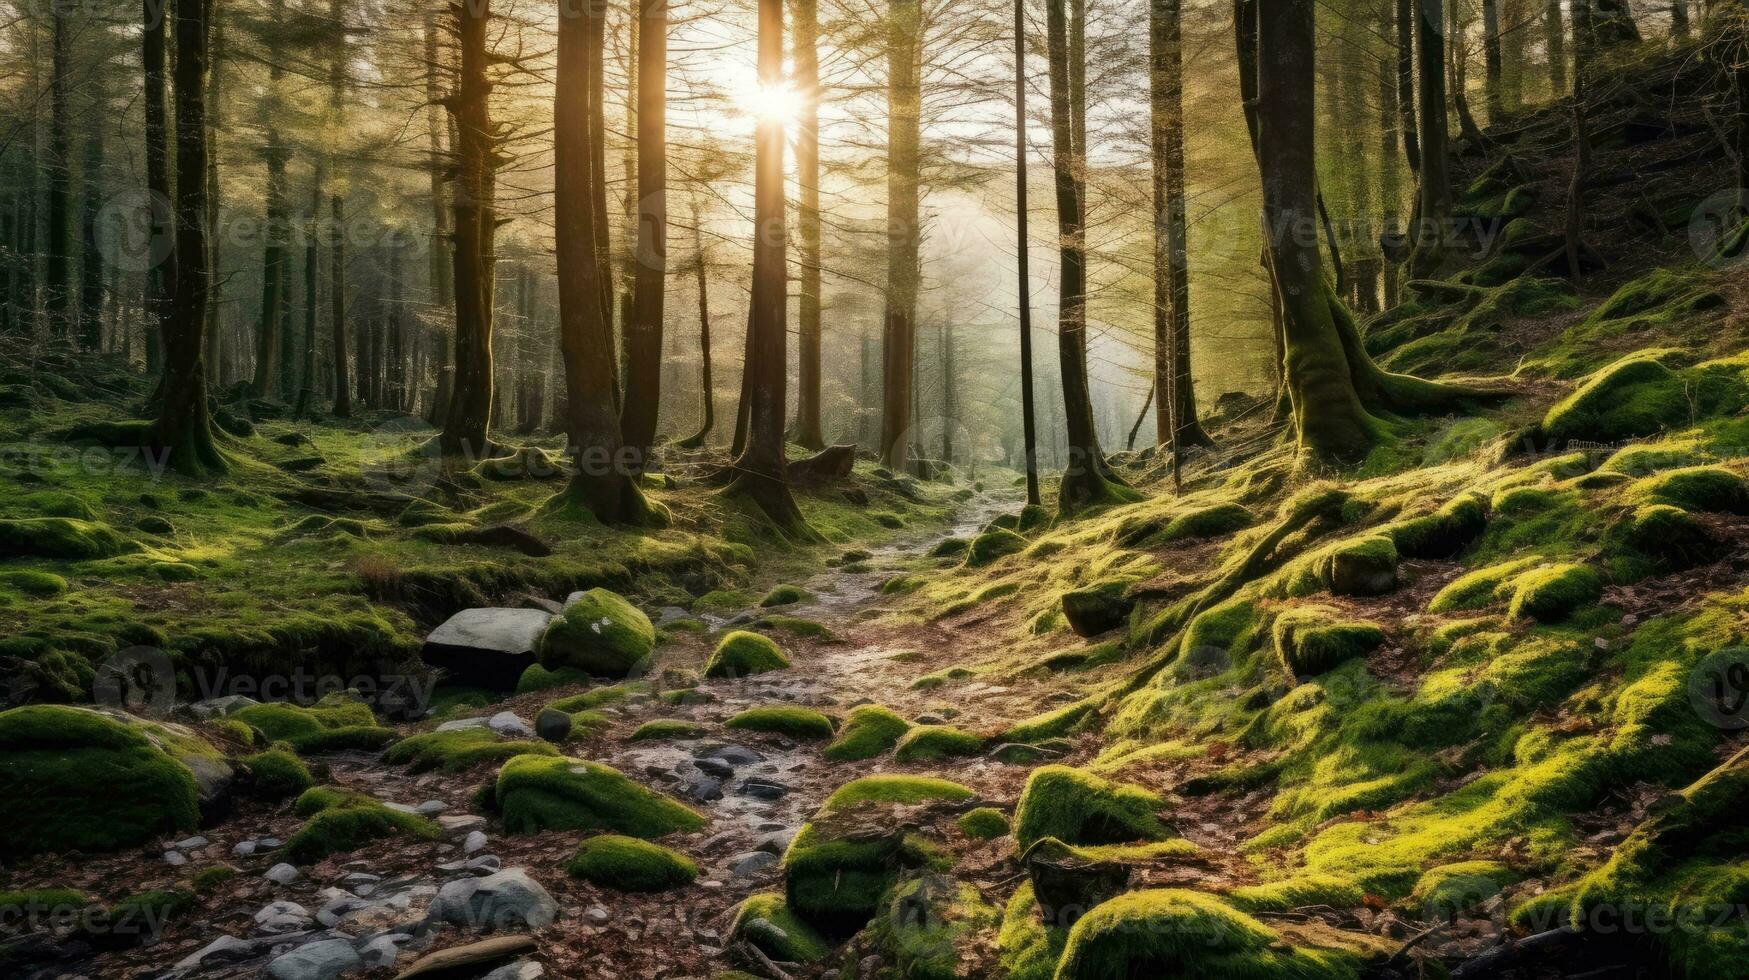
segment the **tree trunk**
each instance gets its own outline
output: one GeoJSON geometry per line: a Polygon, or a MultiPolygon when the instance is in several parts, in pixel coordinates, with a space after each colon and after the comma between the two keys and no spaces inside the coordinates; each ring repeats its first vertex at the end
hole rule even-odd
{"type": "Polygon", "coordinates": [[[44,163],[47,174],[46,219],[48,223],[44,311],[49,334],[57,338],[66,337],[70,331],[73,296],[69,235],[71,201],[70,66],[72,40],[71,9],[67,4],[50,4],[52,22],[51,115],[47,157],[44,163]]]}
{"type": "Polygon", "coordinates": [[[883,378],[881,456],[884,465],[898,473],[907,469],[913,424],[912,407],[915,382],[916,318],[919,246],[920,88],[919,38],[921,15],[919,0],[890,0],[888,50],[888,227],[887,290],[883,337],[883,378]]]}
{"type": "MultiPolygon", "coordinates": [[[[228,467],[214,440],[207,402],[203,342],[211,272],[207,250],[207,184],[204,179],[178,180],[175,200],[177,273],[169,318],[163,327],[165,365],[160,390],[159,414],[152,433],[152,448],[167,455],[165,464],[186,476],[224,473],[228,467]]],[[[175,111],[177,173],[205,176],[208,168],[208,142],[205,118],[211,0],[182,0],[175,5],[175,111]]]]}
{"type": "Polygon", "coordinates": [[[79,316],[79,338],[81,349],[91,352],[102,351],[105,280],[105,264],[102,250],[100,220],[104,195],[103,175],[105,160],[103,127],[111,121],[104,66],[98,66],[88,84],[93,92],[84,141],[81,229],[81,274],[79,316]]]}
{"type": "Polygon", "coordinates": [[[622,435],[634,468],[641,473],[648,467],[660,417],[667,237],[666,167],[667,0],[643,0],[631,6],[637,22],[637,240],[634,255],[633,304],[625,326],[627,372],[621,418],[622,435]]]}
{"type": "Polygon", "coordinates": [[[1482,10],[1484,29],[1485,86],[1486,105],[1490,126],[1499,123],[1505,112],[1501,26],[1498,7],[1499,0],[1482,0],[1482,10]]]}
{"type": "Polygon", "coordinates": [[[1017,292],[1020,345],[1024,466],[1028,505],[1041,505],[1038,468],[1032,337],[1032,310],[1030,300],[1027,117],[1026,102],[1026,24],[1024,0],[1014,0],[1016,180],[1017,258],[1017,292]]]}
{"type": "Polygon", "coordinates": [[[303,338],[301,382],[294,414],[297,418],[304,418],[313,403],[315,391],[318,315],[319,243],[318,232],[326,165],[324,160],[318,160],[313,174],[309,216],[306,227],[303,274],[304,301],[303,306],[303,338]]]}
{"type": "Polygon", "coordinates": [[[1418,172],[1422,163],[1416,113],[1415,60],[1416,12],[1425,0],[1396,0],[1396,72],[1397,100],[1402,122],[1401,131],[1402,149],[1411,171],[1418,172]]]}
{"type": "Polygon", "coordinates": [[[690,437],[680,443],[680,448],[697,450],[705,445],[715,425],[715,402],[707,259],[702,232],[700,211],[695,200],[692,209],[693,236],[699,321],[699,345],[701,361],[701,380],[702,419],[699,429],[690,437]]]}
{"type": "Polygon", "coordinates": [[[1691,34],[1691,26],[1687,0],[1671,0],[1669,7],[1671,22],[1671,34],[1674,39],[1681,41],[1687,40],[1691,34]]]}
{"type": "MultiPolygon", "coordinates": [[[[594,212],[594,241],[601,272],[599,286],[603,314],[612,333],[615,304],[612,264],[610,228],[607,206],[605,103],[605,80],[606,16],[603,10],[601,16],[588,17],[587,24],[595,36],[589,40],[595,55],[588,64],[588,84],[591,95],[588,105],[589,145],[592,177],[590,202],[594,212]]],[[[621,401],[621,380],[618,367],[619,352],[615,343],[610,342],[609,353],[613,378],[612,389],[616,412],[621,401]]]]}
{"type": "Polygon", "coordinates": [[[1059,489],[1059,514],[1069,515],[1087,507],[1130,499],[1127,489],[1106,479],[1093,416],[1084,356],[1086,323],[1085,262],[1082,186],[1075,170],[1079,158],[1073,142],[1073,132],[1068,20],[1064,0],[1047,0],[1047,15],[1054,172],[1060,248],[1059,355],[1069,458],[1059,489]]]}
{"type": "MultiPolygon", "coordinates": [[[[346,209],[344,190],[338,188],[331,194],[330,203],[332,226],[330,230],[330,321],[334,394],[333,415],[342,418],[350,417],[352,411],[347,342],[347,245],[345,237],[346,209]]],[[[343,37],[331,53],[329,72],[331,123],[338,129],[343,123],[347,74],[347,52],[343,37]]],[[[337,24],[344,24],[345,0],[330,0],[329,16],[337,24]]]]}
{"type": "Polygon", "coordinates": [[[150,229],[148,244],[150,266],[146,271],[145,322],[148,372],[160,368],[156,354],[161,351],[161,327],[169,321],[177,271],[177,259],[173,246],[175,235],[169,163],[169,123],[166,102],[167,10],[168,0],[143,0],[142,60],[144,80],[145,157],[150,229]]]}
{"type": "MultiPolygon", "coordinates": [[[[750,324],[753,334],[747,446],[735,463],[736,476],[725,492],[749,496],[782,532],[808,538],[814,536],[791,495],[787,480],[785,425],[787,338],[787,236],[785,225],[784,154],[784,119],[769,113],[757,121],[755,175],[755,240],[750,324]]],[[[760,85],[775,90],[783,81],[784,23],[783,0],[759,0],[758,69],[760,85]]]]}
{"type": "Polygon", "coordinates": [[[224,29],[215,4],[211,9],[209,60],[211,67],[206,98],[207,168],[205,174],[207,186],[207,235],[209,279],[209,294],[206,301],[207,321],[205,326],[207,367],[210,382],[222,388],[227,378],[227,359],[238,349],[237,338],[227,336],[224,327],[223,305],[224,275],[222,238],[220,228],[222,204],[217,147],[223,120],[224,103],[221,92],[222,67],[224,59],[224,29]]]}
{"type": "Polygon", "coordinates": [[[1178,450],[1187,445],[1212,445],[1198,419],[1190,362],[1190,318],[1185,187],[1181,0],[1150,0],[1150,23],[1153,187],[1155,219],[1153,241],[1155,347],[1156,432],[1158,444],[1178,450]]]}
{"type": "Polygon", "coordinates": [[[798,213],[799,274],[798,398],[795,442],[817,452],[825,447],[822,425],[822,290],[818,107],[821,93],[817,55],[817,0],[794,0],[793,49],[795,84],[801,104],[797,118],[796,163],[799,192],[798,213]]]}
{"type": "MultiPolygon", "coordinates": [[[[1402,193],[1401,151],[1402,147],[1402,127],[1407,123],[1398,101],[1400,94],[1392,74],[1395,60],[1394,53],[1382,57],[1377,69],[1379,145],[1379,188],[1382,220],[1381,253],[1389,252],[1384,239],[1400,241],[1402,193]]],[[[1384,308],[1390,308],[1397,303],[1398,263],[1385,254],[1380,255],[1384,308]]],[[[1383,0],[1380,7],[1379,36],[1389,37],[1394,21],[1392,0],[1383,0]]]]}
{"type": "Polygon", "coordinates": [[[1419,76],[1419,110],[1418,129],[1420,154],[1418,219],[1414,231],[1416,251],[1410,265],[1417,277],[1426,278],[1433,274],[1443,259],[1452,204],[1449,170],[1449,152],[1444,37],[1440,7],[1436,3],[1422,2],[1417,5],[1417,48],[1419,76]]]}
{"type": "Polygon", "coordinates": [[[604,56],[601,6],[560,4],[554,121],[555,175],[554,195],[561,346],[566,378],[565,413],[577,472],[556,504],[584,508],[600,521],[617,524],[660,524],[660,515],[645,498],[623,456],[619,411],[615,395],[614,339],[601,297],[608,270],[598,247],[596,195],[606,176],[596,167],[606,156],[593,145],[592,104],[601,100],[599,63],[604,56]]]}
{"type": "Polygon", "coordinates": [[[1633,14],[1629,0],[1590,0],[1594,4],[1593,23],[1594,41],[1598,48],[1605,49],[1622,45],[1638,43],[1643,39],[1633,14]]]}
{"type": "Polygon", "coordinates": [[[489,100],[493,85],[487,74],[492,55],[487,50],[488,25],[492,17],[490,0],[481,0],[455,6],[460,59],[458,86],[447,102],[457,130],[457,172],[453,204],[455,236],[454,277],[456,296],[454,373],[448,411],[438,440],[442,456],[481,459],[489,456],[488,430],[494,390],[493,331],[495,285],[496,173],[502,159],[500,130],[491,117],[489,100]]]}
{"type": "Polygon", "coordinates": [[[1568,88],[1566,58],[1566,31],[1561,0],[1548,0],[1544,19],[1545,37],[1552,97],[1558,99],[1566,94],[1568,88]]]}

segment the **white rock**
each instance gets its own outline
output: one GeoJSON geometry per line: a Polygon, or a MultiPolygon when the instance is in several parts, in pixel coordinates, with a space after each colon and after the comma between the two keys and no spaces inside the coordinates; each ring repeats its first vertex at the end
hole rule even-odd
{"type": "Polygon", "coordinates": [[[399,955],[401,946],[411,941],[413,937],[404,933],[391,933],[375,937],[357,948],[366,969],[374,969],[392,967],[399,955]]]}
{"type": "Polygon", "coordinates": [[[175,966],[177,970],[182,971],[242,961],[254,955],[256,948],[254,943],[224,934],[206,946],[178,962],[175,966]]]}
{"type": "Polygon", "coordinates": [[[172,866],[182,866],[188,862],[187,857],[180,852],[175,850],[170,850],[163,853],[163,860],[168,864],[172,866]]]}
{"type": "Polygon", "coordinates": [[[477,830],[468,833],[462,844],[463,854],[470,855],[482,850],[488,845],[488,839],[485,833],[477,830]]]}
{"type": "Polygon", "coordinates": [[[505,711],[492,716],[488,722],[488,727],[499,734],[519,738],[533,738],[535,733],[528,723],[513,712],[505,711]]]}
{"type": "Polygon", "coordinates": [[[486,717],[474,717],[476,718],[457,719],[441,723],[435,730],[441,732],[487,727],[490,719],[486,717]]]}
{"type": "Polygon", "coordinates": [[[256,841],[242,841],[233,846],[232,851],[232,855],[240,857],[247,857],[252,855],[256,852],[258,845],[256,841]]]}
{"type": "Polygon", "coordinates": [[[281,885],[288,885],[296,881],[301,877],[301,873],[297,868],[290,864],[282,862],[273,866],[265,875],[267,879],[281,885]]]}
{"type": "Polygon", "coordinates": [[[538,980],[546,975],[544,968],[539,962],[525,960],[503,966],[485,975],[481,980],[538,980]]]}
{"type": "Polygon", "coordinates": [[[482,878],[463,878],[444,885],[430,908],[431,919],[485,932],[518,928],[538,930],[552,924],[558,912],[558,904],[545,889],[522,869],[510,869],[482,878]]]}
{"type": "Polygon", "coordinates": [[[447,803],[439,800],[428,800],[418,805],[415,809],[420,816],[434,817],[447,811],[449,807],[447,803]]]}
{"type": "Polygon", "coordinates": [[[342,939],[330,939],[302,946],[271,961],[266,968],[266,974],[274,980],[333,980],[345,973],[360,969],[365,964],[350,940],[342,939]]]}
{"type": "Polygon", "coordinates": [[[209,842],[208,838],[201,836],[194,836],[174,843],[171,847],[181,850],[194,850],[207,846],[209,842]]]}
{"type": "Polygon", "coordinates": [[[279,933],[292,932],[306,929],[314,924],[314,919],[304,907],[296,903],[287,901],[274,901],[255,914],[254,920],[259,930],[270,933],[279,933]]]}

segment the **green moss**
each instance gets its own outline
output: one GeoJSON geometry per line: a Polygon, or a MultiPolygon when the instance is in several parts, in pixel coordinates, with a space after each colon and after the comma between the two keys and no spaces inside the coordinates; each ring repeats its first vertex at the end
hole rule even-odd
{"type": "Polygon", "coordinates": [[[1487,501],[1478,494],[1464,494],[1448,502],[1433,513],[1398,521],[1382,529],[1391,539],[1398,553],[1406,558],[1440,559],[1453,557],[1478,538],[1486,528],[1488,517],[1487,501]]]}
{"type": "Polygon", "coordinates": [[[390,747],[383,759],[390,764],[408,766],[411,772],[418,773],[433,771],[460,772],[485,764],[499,764],[521,755],[557,755],[557,750],[545,742],[530,740],[506,740],[487,727],[471,727],[411,736],[390,747]]]}
{"type": "Polygon", "coordinates": [[[227,865],[217,865],[201,869],[189,879],[189,887],[198,894],[210,894],[239,875],[238,869],[227,865]]]}
{"type": "Polygon", "coordinates": [[[20,520],[0,520],[0,557],[17,558],[36,558],[84,561],[111,557],[140,551],[139,545],[121,535],[106,524],[73,518],[52,517],[20,520]]]}
{"type": "Polygon", "coordinates": [[[730,930],[731,939],[749,942],[776,962],[813,964],[825,959],[830,951],[827,940],[790,910],[782,893],[758,893],[748,897],[737,907],[730,930]]]}
{"type": "Polygon", "coordinates": [[[48,916],[63,915],[68,912],[87,908],[93,904],[93,900],[81,892],[66,887],[0,891],[0,915],[19,923],[39,921],[48,916]]]}
{"type": "Polygon", "coordinates": [[[1573,564],[1559,564],[1534,569],[1520,574],[1510,584],[1509,616],[1513,618],[1532,618],[1545,622],[1557,622],[1568,618],[1580,608],[1598,601],[1602,594],[1602,581],[1597,572],[1588,566],[1573,564]]]}
{"type": "Polygon", "coordinates": [[[1032,884],[1028,880],[1018,887],[1005,910],[997,938],[999,976],[1007,980],[1053,980],[1068,934],[1068,929],[1044,925],[1042,911],[1035,897],[1032,884]]]}
{"type": "Polygon", "coordinates": [[[964,556],[971,545],[969,540],[962,538],[953,538],[949,537],[939,542],[928,552],[929,557],[936,558],[952,558],[964,556]]]}
{"type": "Polygon", "coordinates": [[[496,782],[495,799],[507,833],[532,834],[550,830],[610,831],[643,839],[655,839],[674,832],[696,830],[706,825],[703,817],[685,805],[643,787],[609,766],[578,760],[525,754],[504,764],[496,782]]]}
{"type": "Polygon", "coordinates": [[[759,602],[760,608],[769,608],[795,604],[811,600],[813,596],[810,592],[798,586],[792,585],[780,585],[769,591],[759,602]]]}
{"type": "Polygon", "coordinates": [[[881,583],[880,590],[881,594],[889,596],[905,595],[916,592],[926,584],[926,580],[919,576],[909,575],[896,575],[885,580],[881,583]]]}
{"type": "Polygon", "coordinates": [[[605,589],[596,588],[586,592],[568,604],[563,614],[553,620],[541,638],[539,645],[539,661],[549,669],[570,667],[595,676],[626,677],[646,666],[655,648],[656,632],[646,615],[623,597],[605,589]]]}
{"type": "Polygon", "coordinates": [[[72,850],[103,852],[141,845],[160,835],[194,829],[199,819],[195,778],[189,769],[172,756],[159,728],[123,723],[98,712],[79,708],[40,705],[16,708],[0,714],[0,823],[9,829],[0,838],[0,855],[15,857],[72,850]]]}
{"type": "Polygon", "coordinates": [[[807,709],[792,707],[766,707],[750,709],[731,717],[725,725],[732,729],[773,733],[804,740],[821,740],[834,738],[835,730],[831,719],[821,713],[807,709]]]}
{"type": "Polygon", "coordinates": [[[1061,602],[1064,618],[1075,632],[1084,637],[1093,637],[1121,627],[1129,617],[1136,601],[1128,596],[1130,584],[1126,579],[1100,582],[1064,593],[1061,602]]]}
{"type": "Polygon", "coordinates": [[[1625,490],[1625,499],[1634,504],[1664,504],[1690,511],[1749,514],[1749,488],[1738,474],[1724,467],[1703,466],[1671,470],[1641,479],[1625,490]]]}
{"type": "Polygon", "coordinates": [[[0,574],[0,582],[26,596],[37,599],[52,598],[64,594],[68,589],[68,582],[59,575],[35,570],[21,570],[0,574]]]}
{"type": "Polygon", "coordinates": [[[629,737],[629,741],[685,740],[700,737],[706,730],[705,726],[694,722],[671,719],[662,719],[644,723],[629,737]]]}
{"type": "Polygon", "coordinates": [[[1007,816],[999,810],[987,807],[982,807],[967,812],[958,819],[957,825],[966,836],[975,840],[994,840],[1010,833],[1011,824],[1007,816]]]}
{"type": "Polygon", "coordinates": [[[1366,656],[1384,643],[1384,631],[1374,623],[1342,619],[1335,610],[1322,607],[1298,607],[1284,612],[1277,617],[1272,628],[1273,647],[1283,669],[1292,677],[1310,677],[1327,672],[1349,660],[1366,656]]]}
{"type": "Polygon", "coordinates": [[[854,709],[848,714],[836,740],[824,750],[827,759],[838,762],[867,760],[883,754],[894,747],[911,728],[910,722],[881,705],[863,705],[854,709]]]}
{"type": "Polygon", "coordinates": [[[248,706],[232,715],[234,719],[259,729],[271,742],[286,742],[301,755],[352,749],[377,750],[395,739],[395,731],[377,725],[375,717],[368,705],[333,695],[314,707],[307,707],[286,703],[272,703],[248,706]]]}
{"type": "Polygon", "coordinates": [[[1724,545],[1688,511],[1670,505],[1658,504],[1638,507],[1611,529],[1609,555],[1611,576],[1616,582],[1631,583],[1658,574],[1670,574],[1711,562],[1721,555],[1724,545]]]}
{"type": "Polygon", "coordinates": [[[671,849],[639,839],[617,835],[601,835],[584,840],[565,867],[568,874],[600,886],[624,892],[654,893],[684,887],[697,879],[699,869],[691,859],[671,849]]]}
{"type": "Polygon", "coordinates": [[[1719,372],[1678,373],[1665,366],[1656,351],[1629,356],[1598,371],[1570,395],[1549,409],[1542,424],[1545,435],[1559,442],[1582,441],[1609,443],[1654,435],[1670,427],[1688,422],[1696,415],[1738,407],[1742,401],[1741,382],[1719,372]]]}
{"type": "Polygon", "coordinates": [[[842,812],[867,804],[886,804],[912,806],[934,800],[959,801],[969,799],[974,795],[969,789],[951,781],[930,777],[881,775],[865,777],[842,786],[829,797],[821,809],[822,814],[842,812]]]}
{"type": "Polygon", "coordinates": [[[982,752],[985,743],[981,736],[952,727],[939,725],[913,727],[898,743],[894,759],[901,763],[932,761],[973,756],[982,752]]]}
{"type": "Polygon", "coordinates": [[[1346,951],[1287,945],[1279,934],[1211,895],[1181,890],[1149,890],[1129,893],[1096,906],[1075,924],[1067,939],[1056,976],[1078,980],[1116,980],[1145,976],[1193,976],[1226,980],[1351,980],[1358,975],[1359,958],[1346,951]]]}
{"type": "Polygon", "coordinates": [[[1482,609],[1503,600],[1499,591],[1518,575],[1536,566],[1540,560],[1535,557],[1529,557],[1490,566],[1465,574],[1440,591],[1430,603],[1429,612],[1446,613],[1482,609]]]}
{"type": "Polygon", "coordinates": [[[1088,700],[1070,704],[1026,719],[1010,727],[995,738],[996,742],[1034,744],[1067,735],[1093,714],[1097,707],[1093,701],[1088,700]]]}
{"type": "Polygon", "coordinates": [[[1335,595],[1366,597],[1386,594],[1396,587],[1399,556],[1394,539],[1387,533],[1373,533],[1341,540],[1291,562],[1277,574],[1269,593],[1284,598],[1302,597],[1328,591],[1335,595]]]}
{"type": "Polygon", "coordinates": [[[1432,868],[1422,874],[1409,899],[1423,919],[1431,921],[1448,921],[1477,907],[1500,894],[1505,886],[1515,883],[1519,878],[1506,866],[1498,862],[1477,860],[1456,863],[1432,868]]]}
{"type": "Polygon", "coordinates": [[[1351,882],[1330,875],[1306,874],[1264,884],[1235,888],[1227,895],[1228,901],[1239,910],[1250,913],[1279,913],[1312,906],[1326,906],[1339,909],[1358,907],[1364,903],[1364,892],[1351,882]]]}
{"type": "Polygon", "coordinates": [[[777,631],[793,636],[829,644],[841,642],[838,636],[830,629],[824,625],[811,620],[792,616],[770,615],[762,618],[753,624],[753,628],[764,631],[777,631]]]}
{"type": "Polygon", "coordinates": [[[1701,442],[1691,439],[1681,439],[1629,446],[1618,451],[1599,467],[1605,472],[1637,478],[1649,476],[1667,470],[1683,468],[1710,461],[1710,453],[1703,449],[1701,442]]]}
{"type": "Polygon", "coordinates": [[[569,667],[550,669],[541,664],[537,663],[528,667],[518,680],[515,693],[521,695],[572,686],[587,686],[592,683],[592,677],[585,671],[569,667]]]}
{"type": "Polygon", "coordinates": [[[973,540],[967,551],[964,564],[968,568],[981,568],[992,564],[1001,559],[1025,550],[1028,543],[1026,538],[1014,531],[1005,529],[997,529],[982,533],[973,540]]]}
{"type": "Polygon", "coordinates": [[[314,785],[314,780],[309,771],[295,755],[279,749],[272,749],[238,760],[245,775],[249,794],[258,799],[273,801],[286,799],[303,793],[314,785]]]}
{"type": "Polygon", "coordinates": [[[1164,805],[1163,799],[1139,787],[1112,783],[1089,772],[1055,764],[1032,771],[1015,809],[1014,831],[1021,850],[1048,836],[1072,845],[1098,845],[1162,839],[1171,835],[1157,814],[1164,805]]]}
{"type": "Polygon", "coordinates": [[[969,679],[976,675],[970,669],[962,666],[954,666],[916,678],[910,685],[911,689],[923,691],[935,690],[954,681],[969,679]]]}
{"type": "Polygon", "coordinates": [[[436,840],[441,833],[436,824],[421,817],[391,809],[374,798],[324,787],[317,787],[302,794],[293,806],[294,813],[307,818],[305,823],[286,843],[282,853],[295,864],[312,864],[334,854],[349,853],[371,844],[393,838],[436,840]]]}
{"type": "Polygon", "coordinates": [[[752,676],[790,667],[790,661],[774,641],[759,634],[738,630],[725,635],[706,664],[705,675],[711,678],[735,678],[752,676]]]}
{"type": "Polygon", "coordinates": [[[572,714],[601,708],[624,701],[633,695],[647,693],[650,689],[648,684],[640,682],[600,687],[549,703],[546,707],[572,714]]]}
{"type": "Polygon", "coordinates": [[[960,966],[962,954],[968,952],[971,938],[981,930],[995,925],[999,917],[997,910],[985,902],[978,890],[969,884],[953,884],[942,878],[924,877],[898,883],[884,900],[882,911],[870,929],[875,947],[891,959],[897,980],[959,980],[963,975],[960,966]]]}

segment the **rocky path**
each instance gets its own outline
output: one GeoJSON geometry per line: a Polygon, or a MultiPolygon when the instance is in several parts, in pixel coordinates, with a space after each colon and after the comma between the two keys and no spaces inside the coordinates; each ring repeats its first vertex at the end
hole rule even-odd
{"type": "MultiPolygon", "coordinates": [[[[940,774],[970,786],[987,800],[1012,803],[1028,770],[983,756],[926,765],[897,765],[889,755],[866,762],[830,762],[821,754],[826,742],[725,729],[724,721],[747,708],[794,705],[840,717],[861,703],[881,703],[910,720],[987,732],[1075,697],[1066,691],[1022,690],[972,677],[947,692],[912,689],[914,677],[976,656],[977,632],[879,619],[882,582],[948,536],[968,536],[1020,501],[992,493],[966,502],[952,528],[911,533],[869,555],[851,555],[802,585],[811,598],[775,612],[817,623],[831,634],[783,640],[794,666],[753,678],[703,682],[704,697],[675,705],[642,688],[602,708],[608,724],[563,748],[570,756],[608,764],[643,784],[684,800],[708,816],[706,828],[662,840],[697,863],[701,874],[692,886],[649,896],[609,891],[573,878],[564,869],[585,832],[506,836],[472,801],[497,768],[413,774],[373,753],[352,752],[313,757],[317,778],[438,821],[442,837],[428,842],[399,837],[300,868],[275,853],[303,822],[285,806],[245,805],[217,827],[144,854],[40,863],[20,887],[63,886],[109,895],[123,878],[137,891],[211,878],[195,914],[171,921],[158,941],[138,948],[65,950],[71,969],[39,976],[210,978],[262,976],[285,980],[404,976],[529,980],[541,976],[596,978],[709,978],[732,966],[726,934],[733,908],[750,894],[782,888],[779,858],[798,829],[837,786],[874,771],[940,774]],[[657,719],[699,725],[696,737],[633,742],[632,732],[657,719]]],[[[488,724],[509,736],[533,737],[534,720],[547,703],[585,690],[565,688],[512,698],[450,724],[488,724]]],[[[659,652],[662,671],[698,669],[720,630],[752,622],[772,609],[711,618],[709,633],[677,633],[659,652]]],[[[990,844],[960,864],[994,891],[1010,850],[990,844]]],[[[402,725],[404,735],[428,725],[402,725]]]]}

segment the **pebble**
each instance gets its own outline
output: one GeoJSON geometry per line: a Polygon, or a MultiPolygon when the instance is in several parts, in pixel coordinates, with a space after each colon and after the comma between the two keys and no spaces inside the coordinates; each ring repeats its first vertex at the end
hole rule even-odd
{"type": "Polygon", "coordinates": [[[494,715],[488,720],[487,726],[499,734],[519,738],[528,738],[536,735],[529,723],[511,711],[505,711],[494,715]]]}
{"type": "Polygon", "coordinates": [[[700,771],[711,777],[718,779],[729,779],[734,777],[735,767],[720,759],[712,758],[694,759],[691,764],[700,771]]]}
{"type": "Polygon", "coordinates": [[[732,856],[729,865],[730,870],[736,877],[746,877],[776,866],[780,859],[778,855],[767,851],[753,851],[732,856]]]}
{"type": "Polygon", "coordinates": [[[482,850],[488,845],[488,837],[481,831],[475,830],[468,833],[462,844],[462,850],[465,855],[470,855],[482,850]]]}
{"type": "Polygon", "coordinates": [[[287,863],[280,863],[275,865],[266,872],[265,877],[269,880],[281,885],[288,885],[298,880],[301,876],[301,872],[295,867],[287,863]]]}
{"type": "Polygon", "coordinates": [[[603,926],[611,921],[611,914],[603,907],[599,905],[593,905],[586,909],[583,914],[585,921],[592,925],[603,926]]]}
{"type": "Polygon", "coordinates": [[[208,838],[201,836],[194,836],[177,842],[170,846],[180,850],[194,850],[207,846],[209,842],[208,838]]]}
{"type": "Polygon", "coordinates": [[[179,851],[171,850],[163,853],[163,860],[168,864],[172,866],[182,866],[188,862],[188,858],[179,851]]]}
{"type": "Polygon", "coordinates": [[[768,801],[774,801],[782,799],[789,792],[787,787],[772,781],[757,779],[750,779],[743,782],[739,790],[740,794],[756,799],[768,801]]]}
{"type": "Polygon", "coordinates": [[[253,841],[242,841],[233,846],[232,851],[233,855],[239,857],[245,857],[253,855],[256,851],[258,846],[257,842],[253,841]]]}
{"type": "Polygon", "coordinates": [[[428,817],[435,817],[448,811],[449,805],[441,800],[428,800],[418,805],[415,809],[418,815],[428,817]]]}

